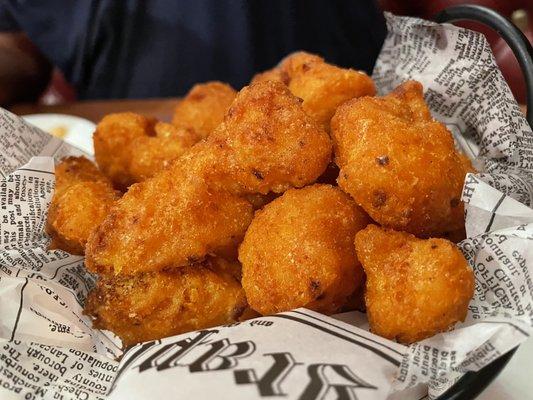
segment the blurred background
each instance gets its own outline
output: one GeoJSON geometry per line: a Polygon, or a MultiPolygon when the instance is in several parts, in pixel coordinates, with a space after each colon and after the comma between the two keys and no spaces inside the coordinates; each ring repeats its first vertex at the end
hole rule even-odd
{"type": "Polygon", "coordinates": [[[144,0],[58,0],[36,1],[1,0],[0,27],[3,31],[1,60],[4,92],[3,104],[37,99],[48,104],[67,100],[167,97],[183,95],[194,83],[220,79],[238,89],[248,83],[254,73],[271,67],[287,54],[302,49],[320,54],[328,61],[342,65],[371,70],[384,38],[385,30],[382,14],[373,0],[346,1],[284,0],[198,0],[194,1],[144,0]]]}
{"type": "MultiPolygon", "coordinates": [[[[40,110],[39,105],[59,105],[82,100],[172,98],[183,95],[194,83],[211,80],[226,81],[237,89],[246,84],[255,72],[270,68],[289,52],[302,49],[322,55],[328,62],[371,72],[386,33],[382,11],[430,19],[442,9],[456,4],[477,4],[493,8],[510,19],[532,40],[533,0],[481,0],[471,1],[449,0],[356,0],[347,1],[283,0],[228,1],[212,0],[187,1],[141,0],[72,0],[68,1],[0,0],[0,104],[22,114],[40,110]]],[[[490,42],[497,61],[516,98],[522,104],[525,100],[525,86],[516,60],[505,42],[494,32],[479,24],[465,23],[461,25],[482,32],[490,42]]],[[[127,103],[131,109],[137,103],[127,103]]]]}

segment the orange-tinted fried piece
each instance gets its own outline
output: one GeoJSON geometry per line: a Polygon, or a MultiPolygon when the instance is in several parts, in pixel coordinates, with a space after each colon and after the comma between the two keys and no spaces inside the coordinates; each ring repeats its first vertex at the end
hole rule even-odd
{"type": "Polygon", "coordinates": [[[228,112],[223,123],[207,139],[206,147],[211,159],[203,164],[209,164],[204,171],[211,175],[211,179],[226,188],[236,193],[258,193],[265,194],[271,191],[280,193],[291,187],[300,187],[313,182],[323,173],[331,157],[331,144],[328,134],[320,127],[304,112],[298,99],[290,93],[286,86],[278,82],[267,81],[251,85],[241,90],[228,112]]]}
{"type": "Polygon", "coordinates": [[[299,51],[288,55],[283,59],[281,61],[278,65],[271,69],[257,74],[252,79],[251,84],[266,81],[277,81],[288,85],[293,77],[300,71],[303,64],[322,63],[326,62],[322,57],[303,51],[299,51]]]}
{"type": "Polygon", "coordinates": [[[87,246],[86,265],[89,270],[102,274],[130,274],[182,267],[202,259],[208,254],[217,254],[227,256],[234,254],[252,218],[253,210],[249,202],[226,191],[213,189],[202,179],[190,173],[185,165],[178,163],[171,168],[162,171],[152,178],[131,186],[126,194],[116,203],[111,212],[90,238],[87,246]]]}
{"type": "Polygon", "coordinates": [[[124,113],[109,114],[100,121],[93,136],[93,141],[95,153],[95,159],[100,169],[113,183],[119,189],[124,190],[130,185],[135,182],[129,171],[129,165],[132,158],[131,149],[130,145],[134,139],[152,134],[156,120],[152,118],[148,118],[140,115],[128,112],[124,113]]]}
{"type": "Polygon", "coordinates": [[[236,322],[247,307],[245,295],[239,282],[230,272],[232,266],[222,259],[209,259],[200,264],[191,266],[172,271],[143,273],[131,276],[104,277],[100,279],[95,289],[89,294],[84,311],[95,318],[94,327],[111,330],[121,338],[124,346],[129,346],[141,342],[170,336],[194,330],[207,328],[223,324],[236,322]]]}
{"type": "Polygon", "coordinates": [[[170,162],[180,156],[195,143],[200,140],[200,136],[190,129],[178,128],[170,124],[155,121],[155,119],[132,113],[119,113],[108,115],[101,120],[93,136],[96,162],[101,170],[113,183],[118,189],[125,190],[130,185],[150,177],[163,168],[170,162]]]}
{"type": "Polygon", "coordinates": [[[276,81],[287,85],[289,83],[290,79],[286,71],[279,67],[275,67],[275,68],[256,74],[253,78],[250,83],[253,84],[268,81],[276,81]]]}
{"type": "Polygon", "coordinates": [[[363,96],[371,96],[375,94],[375,86],[371,78],[367,76],[364,72],[341,68],[327,63],[319,56],[303,52],[297,52],[284,59],[279,66],[254,77],[253,82],[269,80],[276,80],[287,84],[292,93],[303,100],[303,109],[325,129],[329,131],[329,123],[338,106],[350,99],[363,96]]]}
{"type": "Polygon", "coordinates": [[[269,203],[277,197],[280,196],[277,194],[272,192],[265,195],[259,194],[253,194],[245,195],[244,197],[251,203],[254,210],[257,210],[262,208],[267,204],[269,203]]]}
{"type": "Polygon", "coordinates": [[[412,343],[449,329],[457,322],[464,320],[469,302],[474,293],[474,278],[473,271],[458,248],[452,243],[444,239],[418,239],[410,234],[370,225],[367,228],[357,233],[355,243],[358,257],[362,264],[367,276],[365,300],[371,330],[378,335],[404,343],[412,343]]]}
{"type": "Polygon", "coordinates": [[[341,170],[338,181],[340,187],[352,196],[359,205],[378,223],[399,230],[404,230],[423,237],[441,236],[446,232],[456,231],[464,226],[463,204],[460,199],[465,175],[471,168],[455,148],[452,136],[443,124],[433,120],[423,98],[422,85],[410,80],[385,97],[368,97],[350,100],[338,109],[331,123],[336,161],[341,170]]]}
{"type": "Polygon", "coordinates": [[[187,265],[212,253],[227,256],[240,242],[252,218],[252,205],[238,195],[258,193],[279,192],[293,186],[302,186],[314,181],[325,169],[330,158],[331,144],[328,135],[304,113],[298,100],[281,83],[265,82],[242,89],[229,111],[224,123],[206,139],[194,146],[176,162],[153,177],[132,187],[117,204],[89,241],[86,264],[93,272],[131,274],[143,271],[155,271],[187,265]]]}
{"type": "Polygon", "coordinates": [[[179,128],[191,129],[203,138],[207,137],[222,121],[229,107],[238,93],[229,85],[221,82],[214,81],[201,84],[196,84],[182,100],[178,103],[173,116],[172,123],[179,128]]]}
{"type": "Polygon", "coordinates": [[[162,122],[157,122],[154,127],[155,136],[144,136],[134,139],[131,143],[131,158],[129,164],[129,172],[134,182],[140,182],[154,175],[161,170],[167,167],[173,161],[181,156],[197,142],[201,138],[193,131],[176,127],[170,124],[162,122]]]}
{"type": "Polygon", "coordinates": [[[56,187],[48,213],[46,230],[52,239],[50,247],[60,249],[73,254],[83,255],[88,237],[96,227],[106,216],[115,200],[119,199],[119,193],[113,190],[111,183],[100,173],[93,163],[83,157],[68,157],[56,166],[56,187]]]}
{"type": "Polygon", "coordinates": [[[289,190],[257,212],[239,249],[239,258],[243,267],[242,282],[250,307],[264,315],[285,311],[300,307],[305,307],[329,314],[339,311],[359,287],[363,278],[363,271],[356,257],[353,242],[357,231],[365,227],[368,222],[368,217],[349,197],[338,188],[327,185],[314,185],[301,189],[293,189],[289,190]]]}
{"type": "Polygon", "coordinates": [[[54,194],[59,194],[73,184],[81,182],[100,182],[109,183],[109,181],[99,170],[93,162],[82,156],[80,157],[75,157],[71,156],[63,159],[55,167],[55,185],[54,194]]]}

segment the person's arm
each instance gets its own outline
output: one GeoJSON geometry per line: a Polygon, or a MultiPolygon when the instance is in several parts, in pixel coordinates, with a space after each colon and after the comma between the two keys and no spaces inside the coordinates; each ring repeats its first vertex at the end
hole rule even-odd
{"type": "Polygon", "coordinates": [[[51,69],[51,65],[39,51],[31,42],[23,32],[0,32],[0,106],[4,106],[10,104],[21,101],[32,101],[36,100],[46,87],[50,79],[51,69]]]}

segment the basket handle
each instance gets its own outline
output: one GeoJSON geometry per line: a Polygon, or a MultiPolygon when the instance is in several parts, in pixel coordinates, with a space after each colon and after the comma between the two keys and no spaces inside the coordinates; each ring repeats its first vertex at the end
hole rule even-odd
{"type": "Polygon", "coordinates": [[[526,118],[530,126],[533,128],[533,50],[529,41],[519,28],[506,18],[494,10],[484,7],[476,5],[460,5],[447,8],[441,11],[435,15],[434,20],[439,23],[451,22],[463,20],[469,20],[482,23],[495,30],[505,41],[509,46],[517,59],[522,71],[526,84],[527,99],[526,102],[527,107],[526,118]]]}

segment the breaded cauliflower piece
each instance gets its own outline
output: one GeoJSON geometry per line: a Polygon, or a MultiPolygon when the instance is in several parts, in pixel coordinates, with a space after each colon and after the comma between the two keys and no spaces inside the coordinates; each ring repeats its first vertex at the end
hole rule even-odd
{"type": "Polygon", "coordinates": [[[173,115],[172,124],[180,128],[190,129],[197,133],[201,138],[207,137],[222,121],[229,107],[235,98],[237,93],[230,85],[216,81],[194,85],[188,93],[177,105],[173,115]]]}
{"type": "Polygon", "coordinates": [[[211,179],[235,193],[247,194],[254,193],[265,194],[271,192],[280,193],[292,187],[300,187],[313,182],[325,171],[331,157],[331,142],[327,133],[319,126],[303,111],[300,101],[290,93],[286,86],[278,82],[268,81],[251,85],[242,89],[226,115],[224,122],[206,139],[209,151],[219,162],[208,167],[216,174],[211,179]]]}
{"type": "Polygon", "coordinates": [[[72,254],[83,255],[88,237],[109,212],[113,203],[120,197],[120,193],[114,190],[111,184],[100,172],[93,163],[83,157],[67,157],[55,167],[56,183],[54,194],[48,212],[46,230],[52,239],[50,249],[61,249],[72,254]]]}
{"type": "Polygon", "coordinates": [[[443,235],[447,232],[455,231],[464,226],[463,204],[461,200],[462,187],[466,173],[472,170],[470,166],[455,148],[452,135],[443,124],[433,120],[424,101],[421,83],[410,81],[400,86],[387,96],[353,99],[339,107],[331,123],[336,161],[341,170],[338,180],[339,186],[353,197],[358,204],[379,224],[399,230],[403,230],[424,237],[443,235]]]}
{"type": "Polygon", "coordinates": [[[365,227],[369,220],[365,213],[355,205],[350,197],[337,188],[329,185],[313,185],[305,188],[289,190],[257,212],[239,249],[239,258],[243,267],[242,282],[250,307],[264,315],[285,311],[300,307],[305,307],[329,314],[339,311],[359,287],[363,278],[363,272],[360,264],[356,257],[353,243],[356,232],[365,227]]]}
{"type": "Polygon", "coordinates": [[[358,258],[362,264],[367,277],[365,299],[368,318],[372,332],[389,339],[395,339],[402,343],[412,343],[450,329],[456,322],[464,320],[470,300],[474,292],[474,274],[460,250],[450,241],[443,239],[419,239],[410,234],[370,225],[356,234],[355,244],[358,258]]]}
{"type": "Polygon", "coordinates": [[[207,182],[191,173],[180,163],[173,168],[162,171],[152,178],[131,186],[128,191],[115,205],[107,217],[90,238],[87,246],[86,265],[90,271],[105,275],[120,274],[130,274],[176,268],[195,263],[209,254],[229,256],[236,254],[236,248],[242,239],[253,215],[253,209],[249,202],[226,191],[211,189],[207,182]]]}
{"type": "Polygon", "coordinates": [[[157,121],[153,118],[149,118],[135,113],[128,112],[107,115],[99,123],[93,136],[96,162],[101,170],[113,183],[116,188],[124,191],[132,184],[152,176],[165,167],[172,161],[178,158],[202,137],[192,130],[183,128],[178,128],[173,125],[157,121]]]}
{"type": "Polygon", "coordinates": [[[236,322],[247,307],[246,299],[242,287],[231,271],[239,266],[218,258],[206,260],[200,264],[186,267],[173,271],[143,273],[131,276],[101,277],[96,288],[89,294],[85,307],[85,313],[95,318],[94,324],[95,328],[111,330],[120,337],[125,347],[141,342],[158,339],[190,331],[236,322]]]}
{"type": "Polygon", "coordinates": [[[141,182],[146,179],[151,177],[161,170],[169,166],[171,162],[177,159],[193,146],[200,138],[194,131],[178,128],[173,125],[162,122],[157,122],[154,127],[155,136],[143,136],[135,139],[130,143],[131,158],[129,164],[129,173],[133,182],[141,182]]]}
{"type": "Polygon", "coordinates": [[[235,251],[252,219],[252,207],[244,195],[283,191],[293,186],[303,186],[312,182],[320,176],[328,164],[331,152],[331,142],[326,132],[321,129],[304,113],[298,100],[281,83],[265,82],[243,89],[229,110],[224,122],[206,139],[196,144],[178,160],[151,178],[131,187],[89,240],[86,264],[91,271],[106,274],[130,274],[185,266],[210,254],[227,256],[235,251]]]}
{"type": "Polygon", "coordinates": [[[323,58],[304,52],[296,52],[285,58],[278,67],[254,76],[253,83],[262,81],[273,80],[286,84],[292,93],[303,100],[303,109],[318,123],[325,129],[329,131],[330,121],[338,106],[353,98],[364,96],[371,96],[375,94],[375,86],[371,78],[363,72],[350,69],[341,68],[325,62],[323,58]]]}

